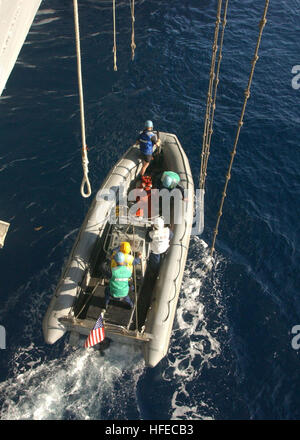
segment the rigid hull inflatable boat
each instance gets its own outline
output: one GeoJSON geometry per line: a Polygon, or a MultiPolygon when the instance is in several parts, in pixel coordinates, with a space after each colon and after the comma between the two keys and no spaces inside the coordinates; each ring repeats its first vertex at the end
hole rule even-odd
{"type": "Polygon", "coordinates": [[[165,170],[176,172],[181,178],[180,184],[185,190],[186,196],[178,199],[175,207],[174,199],[169,198],[170,218],[169,225],[174,234],[169,248],[160,265],[158,276],[153,278],[153,274],[147,264],[150,246],[146,239],[146,234],[153,222],[153,215],[137,215],[136,200],[122,203],[120,187],[126,195],[137,186],[138,175],[142,166],[139,147],[133,144],[112,169],[94,199],[86,216],[43,321],[44,338],[47,343],[53,344],[67,332],[71,332],[70,342],[77,344],[81,334],[87,336],[93,328],[98,317],[105,308],[104,290],[108,280],[102,269],[112,252],[123,241],[130,242],[134,255],[141,254],[140,264],[134,266],[133,277],[134,292],[130,293],[134,303],[134,309],[129,309],[124,303],[111,300],[106,309],[103,318],[106,337],[114,341],[140,346],[147,366],[155,366],[167,353],[185,265],[193,220],[194,190],[189,162],[176,136],[168,133],[160,133],[161,150],[149,167],[149,173],[155,182],[155,176],[159,176],[165,170]],[[130,203],[134,208],[128,210],[130,203]]]}

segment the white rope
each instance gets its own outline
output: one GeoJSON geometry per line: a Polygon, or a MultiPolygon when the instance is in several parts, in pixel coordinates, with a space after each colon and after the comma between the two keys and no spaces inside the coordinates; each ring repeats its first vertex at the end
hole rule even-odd
{"type": "Polygon", "coordinates": [[[130,0],[130,4],[132,23],[132,27],[131,42],[132,60],[133,62],[135,55],[135,51],[136,47],[135,40],[135,31],[134,27],[135,19],[135,0],[130,0]]]}
{"type": "Polygon", "coordinates": [[[87,149],[85,131],[84,103],[83,94],[82,80],[81,63],[80,38],[79,29],[78,6],[77,0],[73,0],[74,10],[74,20],[75,28],[76,44],[77,60],[78,82],[79,93],[80,111],[81,124],[82,142],[82,159],[83,175],[83,179],[81,185],[81,195],[86,198],[91,195],[91,187],[88,176],[88,164],[87,149]],[[85,193],[85,186],[87,187],[87,191],[85,193]]]}
{"type": "Polygon", "coordinates": [[[116,13],[115,0],[113,0],[113,26],[114,44],[113,48],[114,58],[114,71],[117,71],[117,53],[116,36],[116,13]]]}

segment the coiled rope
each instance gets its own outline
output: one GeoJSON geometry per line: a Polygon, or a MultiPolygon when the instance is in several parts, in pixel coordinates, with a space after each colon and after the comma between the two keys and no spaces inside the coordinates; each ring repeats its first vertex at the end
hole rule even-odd
{"type": "Polygon", "coordinates": [[[78,6],[77,0],[73,0],[74,12],[75,35],[76,39],[77,64],[79,96],[80,108],[81,130],[82,138],[82,159],[83,175],[83,179],[81,185],[81,195],[86,198],[91,195],[91,187],[88,176],[88,165],[89,161],[88,161],[86,140],[85,131],[84,101],[83,95],[81,64],[80,36],[79,29],[78,6]],[[87,191],[84,190],[86,186],[87,191]]]}
{"type": "Polygon", "coordinates": [[[219,225],[222,213],[223,206],[229,181],[231,177],[231,172],[235,155],[236,153],[241,128],[243,125],[243,121],[247,103],[250,96],[250,90],[256,64],[259,58],[258,53],[261,41],[264,28],[267,21],[266,18],[269,4],[269,0],[266,0],[263,15],[261,20],[259,24],[260,28],[254,56],[252,60],[252,66],[248,82],[247,88],[245,91],[245,97],[238,126],[233,149],[231,153],[231,158],[227,174],[226,179],[219,210],[218,215],[216,226],[214,231],[214,235],[212,244],[211,249],[211,254],[212,256],[215,249],[215,243],[218,232],[219,225]]]}

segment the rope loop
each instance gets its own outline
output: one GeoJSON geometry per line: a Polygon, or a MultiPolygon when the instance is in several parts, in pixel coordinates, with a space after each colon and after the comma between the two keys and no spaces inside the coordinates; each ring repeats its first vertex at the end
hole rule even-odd
{"type": "Polygon", "coordinates": [[[88,177],[88,163],[85,130],[84,102],[83,93],[81,63],[80,37],[79,27],[79,23],[78,4],[77,0],[73,0],[74,14],[75,35],[76,41],[77,64],[78,84],[79,93],[80,113],[81,124],[82,144],[82,159],[83,175],[84,173],[83,180],[81,186],[81,195],[84,197],[89,197],[91,194],[91,186],[88,177]],[[87,187],[87,192],[84,191],[85,184],[87,187]]]}
{"type": "Polygon", "coordinates": [[[91,193],[91,186],[89,180],[86,173],[84,176],[82,180],[81,189],[81,193],[82,197],[86,198],[90,197],[91,193]],[[87,190],[85,192],[85,186],[87,190]]]}

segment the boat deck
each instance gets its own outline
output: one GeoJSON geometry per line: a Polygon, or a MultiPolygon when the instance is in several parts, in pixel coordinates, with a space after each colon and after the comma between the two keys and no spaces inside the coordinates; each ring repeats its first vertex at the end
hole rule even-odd
{"type": "MultiPolygon", "coordinates": [[[[81,322],[82,327],[88,326],[91,321],[95,322],[102,312],[105,327],[112,329],[112,333],[118,333],[121,328],[126,331],[134,331],[142,332],[145,325],[147,315],[150,306],[153,289],[156,281],[157,275],[152,273],[146,262],[148,258],[150,250],[150,246],[146,242],[145,238],[147,226],[137,224],[133,227],[125,223],[122,227],[122,211],[118,211],[119,224],[108,226],[107,224],[105,233],[95,246],[93,255],[90,261],[90,266],[81,284],[81,289],[73,308],[74,317],[81,322]],[[133,310],[126,302],[111,299],[107,307],[105,309],[105,289],[108,285],[111,274],[110,269],[110,256],[113,249],[116,249],[122,241],[129,241],[131,244],[136,256],[139,251],[143,256],[143,263],[135,266],[137,301],[137,307],[136,304],[135,292],[130,290],[129,295],[134,304],[133,310]]],[[[162,171],[162,163],[158,161],[153,161],[149,168],[156,186],[162,171]]],[[[136,180],[134,179],[131,183],[128,190],[136,188],[136,180]]],[[[129,283],[133,285],[133,280],[129,283]]]]}
{"type": "MultiPolygon", "coordinates": [[[[75,316],[79,319],[92,319],[97,320],[101,312],[105,311],[105,288],[108,283],[92,286],[90,285],[86,290],[81,292],[74,309],[75,316]]],[[[129,328],[133,318],[134,310],[131,309],[127,303],[111,299],[106,309],[105,313],[104,320],[112,324],[124,326],[129,328]]],[[[100,282],[104,283],[104,280],[99,279],[96,283],[100,282]]],[[[131,293],[130,295],[132,300],[134,300],[131,293]]]]}
{"type": "MultiPolygon", "coordinates": [[[[127,303],[112,299],[111,299],[105,311],[105,288],[108,284],[108,280],[92,278],[89,285],[84,292],[82,289],[74,308],[74,315],[81,320],[97,320],[101,312],[104,312],[104,322],[110,324],[127,328],[128,330],[132,330],[136,329],[136,306],[132,310],[127,303]]],[[[143,325],[144,325],[147,313],[151,300],[152,291],[155,280],[151,272],[147,270],[138,297],[137,307],[138,315],[138,327],[140,331],[143,325]]],[[[134,292],[130,292],[129,296],[135,303],[134,292]]]]}

